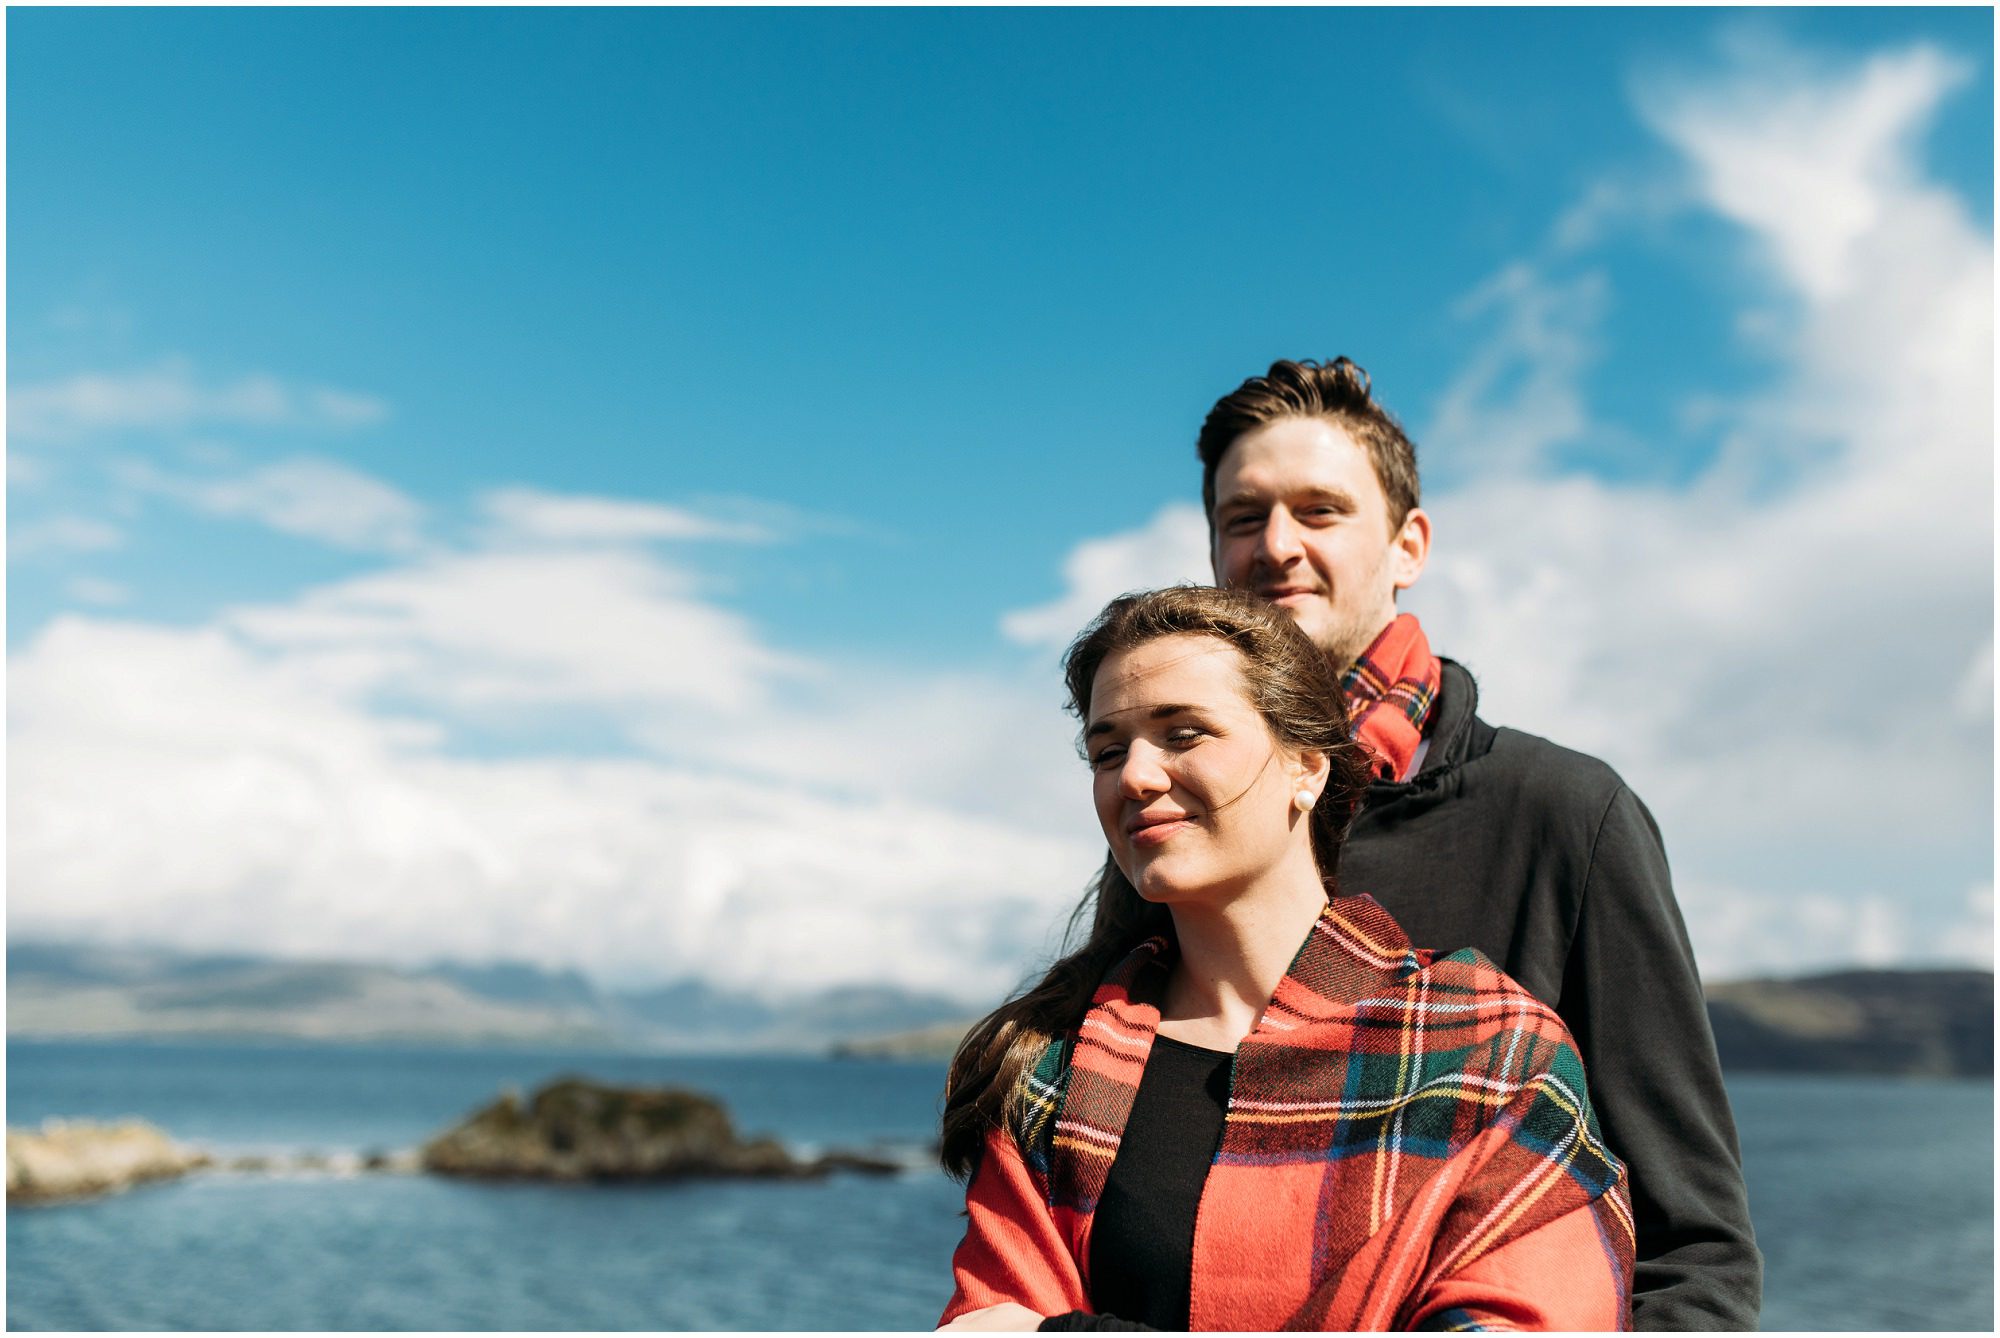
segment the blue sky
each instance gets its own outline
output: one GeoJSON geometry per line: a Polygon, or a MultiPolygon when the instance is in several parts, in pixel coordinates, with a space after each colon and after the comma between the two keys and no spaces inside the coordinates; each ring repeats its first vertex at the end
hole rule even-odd
{"type": "Polygon", "coordinates": [[[1094,850],[1052,669],[1061,636],[1122,583],[1200,575],[1192,437],[1212,399],[1277,356],[1354,355],[1416,434],[1440,529],[1438,561],[1412,604],[1481,676],[1490,714],[1607,756],[1659,812],[1710,973],[1991,954],[1991,11],[857,11],[28,10],[8,13],[10,849],[14,931],[397,956],[521,956],[633,978],[693,971],[1005,984],[1077,891],[1094,850]],[[1866,661],[1915,641],[1943,700],[1893,764],[1870,750],[1882,690],[1866,661]],[[1889,771],[1928,775],[1954,796],[1939,814],[1854,804],[1889,771]],[[1747,822],[1791,765],[1820,777],[1769,818],[1747,822]],[[1916,360],[1871,387],[1884,355],[1916,360]]]}

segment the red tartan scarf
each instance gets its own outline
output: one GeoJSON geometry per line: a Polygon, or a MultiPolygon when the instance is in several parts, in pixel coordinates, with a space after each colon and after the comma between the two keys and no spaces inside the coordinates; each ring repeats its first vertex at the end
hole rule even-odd
{"type": "MultiPolygon", "coordinates": [[[[1578,1057],[1559,1018],[1472,949],[1437,958],[1412,949],[1393,919],[1370,897],[1333,899],[1310,933],[1255,1030],[1238,1047],[1222,1138],[1203,1191],[1193,1251],[1192,1330],[1468,1327],[1628,1328],[1634,1234],[1623,1167],[1602,1143],[1578,1057]]],[[[967,1198],[973,1224],[954,1264],[959,1286],[946,1319],[998,1297],[1066,1309],[1087,1296],[1091,1224],[1155,1038],[1173,944],[1154,937],[1108,975],[1071,1042],[1053,1044],[1026,1084],[1026,1111],[1010,1136],[997,1132],[967,1198]]]]}
{"type": "Polygon", "coordinates": [[[1441,662],[1432,652],[1415,615],[1406,613],[1396,616],[1340,678],[1354,735],[1371,752],[1376,776],[1393,781],[1407,777],[1441,684],[1441,662]]]}

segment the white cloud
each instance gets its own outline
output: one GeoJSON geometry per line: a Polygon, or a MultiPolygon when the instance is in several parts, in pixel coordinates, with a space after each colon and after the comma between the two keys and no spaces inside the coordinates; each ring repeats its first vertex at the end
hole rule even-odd
{"type": "Polygon", "coordinates": [[[765,542],[773,536],[761,526],[717,519],[677,507],[612,498],[554,494],[521,486],[490,491],[481,501],[492,522],[495,542],[620,543],[655,540],[765,542]]]}
{"type": "Polygon", "coordinates": [[[1022,644],[1060,645],[1069,641],[1118,594],[1188,582],[1212,582],[1206,521],[1198,505],[1172,504],[1162,508],[1142,529],[1087,541],[1074,549],[1062,565],[1066,591],[1054,602],[1005,614],[1001,624],[1004,635],[1022,644]]]}
{"type": "Polygon", "coordinates": [[[381,421],[388,407],[376,397],[329,388],[292,386],[270,375],[253,375],[226,382],[203,384],[187,359],[170,359],[153,367],[129,373],[91,372],[56,381],[8,389],[8,422],[10,433],[24,437],[64,438],[117,429],[176,430],[208,425],[355,427],[381,421]]]}
{"type": "MultiPolygon", "coordinates": [[[[1027,694],[972,680],[932,687],[932,696],[833,720],[787,702],[737,702],[708,709],[696,737],[718,743],[709,759],[470,759],[445,754],[437,726],[364,704],[377,675],[332,673],[326,655],[378,656],[383,648],[328,623],[324,646],[268,610],[193,631],[71,617],[56,621],[11,661],[10,929],[17,933],[418,961],[438,956],[520,958],[638,983],[686,975],[757,987],[893,982],[973,998],[1004,990],[1080,890],[1099,853],[1078,767],[1050,702],[1028,704],[1049,723],[1047,753],[978,756],[986,736],[1003,732],[1027,694]],[[1070,824],[1021,820],[1050,795],[1061,772],[1076,795],[1070,824]]],[[[579,567],[512,612],[530,626],[603,576],[605,567],[579,567]]],[[[733,649],[695,631],[675,643],[680,657],[701,662],[733,649]]],[[[428,588],[427,617],[449,623],[450,573],[428,588]]],[[[825,695],[858,702],[868,696],[857,675],[825,695]]],[[[575,663],[550,670],[557,680],[586,677],[575,663]]],[[[483,626],[488,608],[477,598],[468,621],[483,626]]],[[[333,605],[368,605],[346,588],[333,605]]]]}
{"type": "Polygon", "coordinates": [[[1944,959],[1966,961],[1991,969],[1994,962],[1995,907],[1993,882],[1987,881],[1967,889],[1963,902],[1961,920],[1948,928],[1935,944],[1931,956],[1944,959]]]}
{"type": "MultiPolygon", "coordinates": [[[[1654,81],[1642,99],[1649,120],[1684,156],[1697,201],[1742,225],[1769,292],[1759,296],[1762,347],[1784,370],[1760,393],[1699,406],[1723,446],[1713,467],[1686,488],[1616,487],[1584,479],[1493,478],[1433,500],[1439,546],[1413,602],[1449,649],[1476,668],[1492,716],[1608,757],[1652,804],[1668,836],[1696,944],[1710,975],[1839,959],[1879,962],[1921,950],[1951,912],[1952,889],[1991,867],[1992,257],[1990,240],[1957,202],[1918,175],[1913,146],[1932,108],[1962,77],[1950,63],[1920,48],[1829,71],[1759,48],[1707,80],[1654,81]]],[[[1582,380],[1557,343],[1551,404],[1559,421],[1575,421],[1582,380]]],[[[1576,313],[1578,338],[1592,337],[1587,313],[1576,313]]]]}
{"type": "Polygon", "coordinates": [[[1603,177],[1586,188],[1581,198],[1560,215],[1551,230],[1550,241],[1555,254],[1586,251],[1629,227],[1659,228],[1689,203],[1687,193],[1675,183],[1635,172],[1603,177]]]}
{"type": "Polygon", "coordinates": [[[1886,895],[1856,894],[1849,889],[1789,888],[1781,893],[1749,885],[1719,885],[1696,878],[1677,879],[1677,895],[1690,926],[1701,923],[1721,946],[1711,951],[1697,944],[1702,977],[1714,981],[1761,975],[1789,975],[1836,967],[1888,967],[1911,961],[1969,960],[1963,943],[1944,953],[1927,951],[1905,907],[1886,895]],[[1786,955],[1775,958],[1743,952],[1740,945],[1775,941],[1785,942],[1786,955]]]}
{"type": "Polygon", "coordinates": [[[100,520],[68,514],[60,514],[11,526],[8,531],[8,553],[16,557],[49,553],[82,553],[107,551],[122,546],[126,537],[118,527],[100,520]]]}
{"type": "Polygon", "coordinates": [[[769,684],[804,667],[763,647],[743,619],[700,598],[686,572],[639,554],[619,551],[569,551],[449,553],[310,591],[290,604],[236,609],[220,625],[300,668],[357,690],[395,694],[442,708],[475,713],[515,707],[734,708],[761,701],[769,684]]]}
{"type": "Polygon", "coordinates": [[[1591,335],[1605,305],[1606,285],[1603,275],[1592,271],[1567,279],[1551,279],[1526,262],[1509,265],[1459,302],[1461,319],[1496,318],[1498,327],[1451,382],[1435,412],[1428,436],[1431,445],[1447,447],[1463,472],[1481,476],[1535,473],[1546,465],[1553,450],[1582,438],[1589,421],[1578,384],[1597,350],[1591,335]]]}
{"type": "MultiPolygon", "coordinates": [[[[1716,462],[1688,486],[1620,485],[1556,472],[1555,448],[1604,436],[1586,393],[1591,367],[1616,355],[1597,327],[1610,276],[1575,251],[1616,222],[1623,204],[1599,192],[1563,218],[1544,254],[1503,270],[1467,297],[1465,312],[1489,325],[1419,437],[1428,459],[1449,458],[1470,481],[1426,496],[1438,534],[1428,571],[1408,599],[1440,647],[1479,674],[1484,715],[1607,758],[1659,816],[1704,971],[1712,977],[1931,953],[1964,918],[1955,898],[1969,880],[1990,886],[1992,837],[1993,359],[1991,239],[1960,203],[1919,173],[1914,148],[1931,110],[1963,77],[1953,63],[1921,48],[1834,69],[1757,48],[1704,79],[1654,80],[1642,99],[1649,120],[1684,159],[1689,203],[1743,225],[1760,357],[1781,369],[1761,391],[1731,399],[1691,393],[1685,416],[1716,434],[1716,462]]],[[[1008,631],[1031,640],[1069,626],[1110,588],[1086,571],[1162,547],[1155,527],[1082,545],[1072,554],[1070,602],[1013,616],[1008,631]]],[[[1990,934],[1952,943],[1953,957],[1991,960],[1990,934]]]]}
{"type": "Polygon", "coordinates": [[[1993,641],[1989,638],[1986,645],[1969,661],[1952,694],[1951,705],[1962,721],[1969,724],[1992,726],[1995,689],[1995,662],[1993,641]]]}
{"type": "Polygon", "coordinates": [[[358,551],[404,553],[421,548],[424,510],[414,499],[381,480],[336,462],[312,457],[295,457],[233,475],[199,478],[168,473],[142,461],[127,461],[117,473],[127,485],[175,498],[210,514],[248,519],[282,532],[358,551]]]}
{"type": "Polygon", "coordinates": [[[1964,83],[1970,71],[1961,63],[1926,45],[1877,55],[1854,70],[1822,69],[1772,35],[1745,27],[1729,34],[1732,74],[1722,79],[1657,78],[1640,85],[1639,105],[1652,127],[1683,153],[1700,195],[1717,213],[1740,224],[1759,241],[1783,278],[1813,303],[1826,303],[1874,279],[1866,251],[1885,242],[1885,232],[1907,241],[1913,213],[1938,211],[1937,224],[1950,231],[1960,207],[1947,194],[1919,180],[1914,143],[1941,99],[1964,83]]]}
{"type": "Polygon", "coordinates": [[[92,576],[76,576],[65,582],[65,588],[71,597],[83,603],[105,606],[122,604],[129,601],[131,593],[128,587],[118,582],[92,576]]]}
{"type": "MultiPolygon", "coordinates": [[[[640,983],[691,974],[741,986],[894,983],[975,998],[1008,988],[1079,893],[1102,851],[1054,677],[886,672],[880,664],[813,662],[772,650],[747,621],[705,597],[689,569],[623,540],[722,534],[669,508],[515,490],[492,509],[486,548],[418,552],[384,570],[311,589],[288,601],[235,608],[192,630],[77,616],[57,619],[10,659],[10,925],[14,933],[397,960],[520,958],[640,983]],[[453,745],[518,729],[564,737],[583,718],[625,742],[624,757],[466,756],[453,745]]],[[[219,493],[188,496],[222,510],[219,493]]]]}
{"type": "MultiPolygon", "coordinates": [[[[773,650],[747,621],[705,595],[692,569],[632,541],[669,538],[750,539],[750,528],[663,506],[511,489],[486,500],[489,523],[468,550],[429,545],[378,570],[182,628],[70,615],[50,624],[10,659],[10,926],[18,934],[397,959],[516,957],[642,982],[692,973],[735,984],[897,983],[975,997],[1007,988],[1081,891],[1102,852],[1053,675],[887,673],[880,664],[811,661],[773,650]],[[601,742],[594,757],[550,755],[547,739],[574,737],[579,724],[601,742]],[[529,737],[531,757],[481,755],[488,742],[529,737]]],[[[296,463],[219,480],[180,478],[128,464],[125,482],[206,508],[353,539],[371,532],[359,521],[300,520],[294,503],[340,490],[296,463]]],[[[379,526],[413,515],[383,505],[379,526]]]]}

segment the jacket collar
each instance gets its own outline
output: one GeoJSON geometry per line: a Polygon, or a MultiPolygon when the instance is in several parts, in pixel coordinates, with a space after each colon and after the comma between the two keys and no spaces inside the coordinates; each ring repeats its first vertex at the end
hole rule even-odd
{"type": "Polygon", "coordinates": [[[1432,744],[1424,768],[1455,766],[1467,760],[1470,727],[1477,709],[1477,686],[1472,674],[1456,661],[1442,658],[1443,674],[1432,737],[1432,744]]]}
{"type": "Polygon", "coordinates": [[[1472,673],[1456,661],[1440,657],[1442,674],[1438,699],[1434,705],[1427,734],[1429,746],[1418,774],[1407,781],[1375,779],[1368,785],[1369,802],[1406,793],[1415,788],[1435,783],[1443,774],[1473,759],[1483,728],[1476,718],[1478,692],[1472,673]]]}

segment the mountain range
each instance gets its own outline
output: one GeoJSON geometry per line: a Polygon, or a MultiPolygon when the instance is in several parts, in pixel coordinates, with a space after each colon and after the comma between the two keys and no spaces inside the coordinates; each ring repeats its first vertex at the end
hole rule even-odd
{"type": "MultiPolygon", "coordinates": [[[[7,945],[7,1031],[10,1037],[226,1037],[386,1043],[599,1046],[690,1051],[827,1051],[858,1057],[948,1056],[979,1007],[966,1002],[887,986],[851,986],[774,999],[689,979],[643,990],[604,990],[576,971],[551,971],[518,962],[476,966],[442,961],[422,968],[40,943],[7,945]]],[[[1917,1076],[1988,1076],[1993,1073],[1994,979],[1992,972],[1960,969],[1846,970],[1804,977],[1714,983],[1706,987],[1709,1014],[1724,1068],[1733,1071],[1878,1073],[1917,1076]]]]}
{"type": "Polygon", "coordinates": [[[7,948],[7,1030],[9,1037],[239,1037],[352,1042],[603,1046],[682,1050],[822,1051],[836,1042],[965,1017],[967,1003],[883,986],[850,986],[773,999],[690,980],[645,990],[606,990],[575,971],[550,971],[518,962],[476,966],[444,961],[415,969],[341,961],[311,961],[45,943],[10,943],[7,948]]]}

